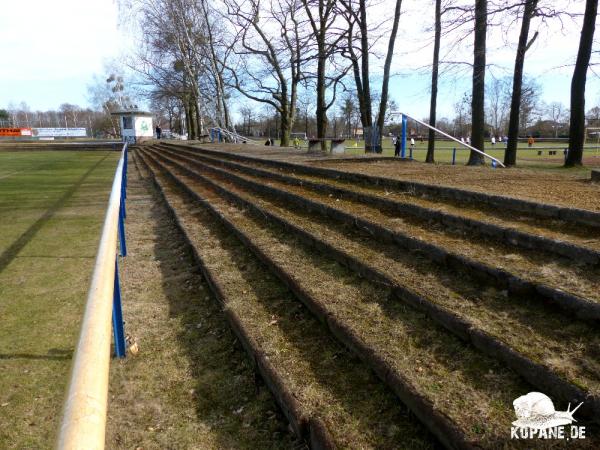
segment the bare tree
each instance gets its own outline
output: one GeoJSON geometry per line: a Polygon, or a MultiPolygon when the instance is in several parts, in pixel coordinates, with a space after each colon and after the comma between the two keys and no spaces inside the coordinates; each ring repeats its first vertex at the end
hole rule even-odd
{"type": "MultiPolygon", "coordinates": [[[[372,108],[373,98],[371,92],[370,69],[370,58],[372,54],[371,46],[373,41],[377,41],[384,35],[382,22],[369,25],[369,3],[365,0],[358,0],[357,4],[352,0],[340,0],[345,9],[344,14],[348,24],[347,43],[344,54],[351,62],[359,106],[361,121],[364,130],[373,126],[373,115],[372,108]],[[374,30],[378,30],[378,34],[373,35],[374,30]]],[[[392,21],[392,27],[389,33],[387,49],[383,70],[383,74],[378,112],[376,116],[376,125],[379,138],[373,147],[373,142],[365,141],[365,151],[381,152],[381,133],[385,120],[388,103],[390,71],[399,23],[402,1],[396,0],[392,21]]],[[[380,7],[377,3],[374,7],[380,7]]]]}
{"type": "Polygon", "coordinates": [[[241,94],[252,100],[272,106],[280,116],[281,124],[281,146],[289,146],[290,135],[295,119],[299,85],[303,77],[302,69],[304,58],[305,42],[301,36],[298,0],[283,0],[271,3],[268,9],[262,8],[259,0],[226,0],[230,20],[236,31],[232,40],[234,52],[240,57],[237,65],[228,68],[231,74],[232,84],[241,94]]]}
{"type": "Polygon", "coordinates": [[[521,27],[514,68],[512,96],[510,114],[507,146],[505,151],[504,162],[505,166],[514,166],[516,162],[517,148],[519,128],[519,115],[521,108],[522,85],[523,79],[523,71],[525,58],[525,54],[539,34],[536,32],[530,40],[529,36],[529,32],[531,20],[536,11],[538,0],[526,0],[525,2],[521,27]]]}
{"type": "MultiPolygon", "coordinates": [[[[487,0],[475,0],[475,26],[473,76],[472,99],[472,130],[471,145],[475,148],[482,150],[484,149],[485,116],[485,84],[486,56],[487,12],[487,0]]],[[[483,155],[471,150],[468,161],[468,165],[480,165],[484,163],[483,155]]]]}
{"type": "Polygon", "coordinates": [[[487,120],[493,129],[493,134],[505,134],[507,129],[508,115],[510,109],[511,95],[511,79],[506,76],[501,78],[492,78],[486,87],[487,120]]]}
{"type": "Polygon", "coordinates": [[[571,84],[571,98],[570,113],[571,111],[569,134],[569,148],[567,157],[565,161],[565,167],[571,167],[578,165],[582,165],[583,153],[583,146],[585,138],[585,96],[586,78],[590,60],[595,29],[595,24],[598,7],[598,0],[587,0],[586,5],[577,58],[571,84]]]}
{"type": "MultiPolygon", "coordinates": [[[[434,127],[436,126],[436,115],[437,101],[438,85],[439,61],[441,38],[441,20],[442,16],[441,5],[441,0],[435,0],[435,20],[434,43],[432,70],[431,95],[430,102],[429,124],[434,127]]],[[[435,132],[433,129],[429,129],[428,136],[428,147],[426,157],[426,163],[434,163],[435,139],[435,132]]]]}
{"type": "MultiPolygon", "coordinates": [[[[309,38],[315,51],[314,58],[316,62],[316,73],[314,77],[316,88],[316,109],[317,137],[323,139],[326,135],[328,122],[327,111],[335,102],[339,84],[349,71],[351,66],[336,67],[334,58],[342,52],[341,42],[347,37],[347,31],[342,27],[338,27],[338,13],[335,0],[301,0],[307,17],[311,33],[309,38]],[[330,100],[327,97],[327,92],[331,88],[330,100]]],[[[327,149],[324,140],[321,145],[322,150],[327,149]]]]}
{"type": "Polygon", "coordinates": [[[553,123],[552,125],[553,129],[553,136],[557,139],[559,130],[561,123],[564,119],[567,111],[564,105],[560,102],[553,102],[546,106],[545,110],[547,115],[553,123]]]}

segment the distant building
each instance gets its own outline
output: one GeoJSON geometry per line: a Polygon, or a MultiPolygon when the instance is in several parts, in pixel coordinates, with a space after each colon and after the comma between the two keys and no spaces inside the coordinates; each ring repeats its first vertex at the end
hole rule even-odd
{"type": "Polygon", "coordinates": [[[123,142],[138,143],[154,138],[153,114],[151,113],[135,109],[111,112],[111,114],[119,118],[119,124],[121,132],[121,137],[123,142]]]}
{"type": "Polygon", "coordinates": [[[354,138],[359,139],[363,137],[364,133],[364,131],[362,127],[355,127],[352,131],[352,138],[354,138]]]}

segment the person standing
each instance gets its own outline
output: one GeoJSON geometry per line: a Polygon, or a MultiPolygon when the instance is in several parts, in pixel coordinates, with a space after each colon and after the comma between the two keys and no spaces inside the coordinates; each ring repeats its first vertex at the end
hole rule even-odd
{"type": "Polygon", "coordinates": [[[161,127],[158,124],[155,129],[157,139],[161,139],[162,131],[161,127]]]}
{"type": "Polygon", "coordinates": [[[491,139],[491,143],[493,147],[496,143],[496,140],[495,136],[492,136],[491,139]]]}
{"type": "Polygon", "coordinates": [[[401,140],[400,136],[397,136],[394,143],[395,153],[394,157],[398,157],[400,156],[401,146],[401,140]]]}

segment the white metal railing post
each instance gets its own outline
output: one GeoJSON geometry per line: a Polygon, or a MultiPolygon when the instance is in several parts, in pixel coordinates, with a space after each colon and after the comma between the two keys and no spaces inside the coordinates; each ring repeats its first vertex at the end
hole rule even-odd
{"type": "Polygon", "coordinates": [[[217,127],[209,128],[209,135],[212,143],[214,143],[216,135],[218,142],[225,142],[227,137],[232,143],[238,143],[240,142],[253,144],[258,145],[255,141],[237,133],[221,128],[217,127]]]}
{"type": "MultiPolygon", "coordinates": [[[[60,450],[87,449],[85,450],[104,449],[107,405],[109,369],[113,315],[113,305],[115,301],[115,292],[118,292],[117,251],[117,238],[122,205],[125,159],[127,148],[126,144],[121,154],[113,182],[102,231],[90,288],[88,294],[78,342],[76,347],[57,445],[60,450]]],[[[117,341],[115,347],[124,346],[124,337],[121,342],[117,341]]]]}

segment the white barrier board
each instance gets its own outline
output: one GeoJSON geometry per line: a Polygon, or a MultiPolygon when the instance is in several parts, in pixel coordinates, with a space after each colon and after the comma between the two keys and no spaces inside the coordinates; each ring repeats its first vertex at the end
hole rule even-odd
{"type": "Polygon", "coordinates": [[[39,137],[86,137],[87,133],[86,128],[34,128],[33,130],[35,135],[39,137]]]}

